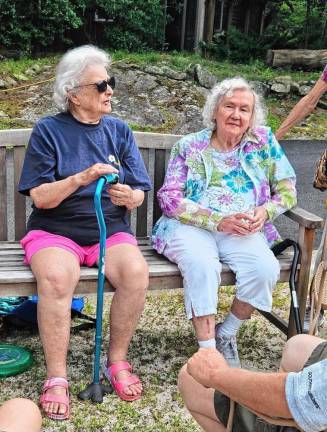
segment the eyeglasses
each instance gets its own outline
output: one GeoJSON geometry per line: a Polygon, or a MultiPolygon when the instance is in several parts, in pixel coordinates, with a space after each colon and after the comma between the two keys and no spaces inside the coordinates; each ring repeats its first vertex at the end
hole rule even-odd
{"type": "Polygon", "coordinates": [[[115,87],[115,78],[113,75],[112,77],[106,80],[103,80],[97,83],[88,84],[76,86],[75,88],[90,86],[96,86],[97,89],[99,93],[103,93],[107,90],[107,86],[108,86],[113,90],[115,87]]]}

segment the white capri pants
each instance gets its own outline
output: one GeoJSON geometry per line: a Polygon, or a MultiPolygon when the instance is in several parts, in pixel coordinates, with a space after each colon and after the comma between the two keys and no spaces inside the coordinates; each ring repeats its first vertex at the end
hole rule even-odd
{"type": "Polygon", "coordinates": [[[279,278],[280,269],[278,261],[269,247],[264,235],[260,232],[245,236],[239,236],[217,232],[212,232],[192,226],[180,223],[175,232],[173,238],[166,246],[163,253],[169,260],[177,264],[183,277],[184,285],[184,298],[187,317],[191,319],[193,309],[195,317],[217,314],[218,290],[221,280],[220,275],[223,263],[227,264],[236,275],[236,298],[264,311],[270,312],[272,307],[272,292],[279,278]]]}

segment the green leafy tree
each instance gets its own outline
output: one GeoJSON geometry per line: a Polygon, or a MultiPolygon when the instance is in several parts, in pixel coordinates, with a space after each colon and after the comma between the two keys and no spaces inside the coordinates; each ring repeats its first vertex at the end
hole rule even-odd
{"type": "Polygon", "coordinates": [[[60,47],[68,45],[71,41],[66,39],[66,32],[70,29],[75,29],[82,25],[82,21],[79,16],[80,8],[78,2],[74,3],[68,0],[34,0],[26,1],[20,0],[13,2],[9,2],[5,0],[0,0],[0,25],[1,29],[0,36],[0,43],[4,48],[18,49],[26,53],[30,53],[54,46],[55,44],[60,47]]]}
{"type": "Polygon", "coordinates": [[[142,49],[161,47],[164,31],[164,11],[160,0],[99,0],[94,3],[99,12],[111,18],[114,21],[104,29],[105,43],[110,47],[117,49],[125,49],[131,51],[136,51],[142,49]]]}

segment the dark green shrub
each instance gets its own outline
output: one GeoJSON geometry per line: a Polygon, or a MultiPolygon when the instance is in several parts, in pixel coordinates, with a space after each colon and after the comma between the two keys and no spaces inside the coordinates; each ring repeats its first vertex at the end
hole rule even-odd
{"type": "Polygon", "coordinates": [[[0,26],[1,30],[0,35],[0,46],[6,49],[16,49],[24,53],[31,53],[37,51],[45,51],[46,48],[52,48],[56,44],[60,46],[65,46],[71,42],[65,38],[66,30],[77,28],[83,23],[78,15],[80,9],[72,2],[68,0],[18,0],[14,2],[9,2],[6,0],[0,0],[0,26]]]}
{"type": "Polygon", "coordinates": [[[122,49],[130,51],[134,51],[143,50],[149,48],[160,48],[163,42],[164,28],[164,11],[160,0],[103,0],[97,2],[107,16],[113,19],[111,25],[107,26],[105,30],[105,43],[110,47],[116,49],[122,49]]]}
{"type": "Polygon", "coordinates": [[[233,62],[242,63],[246,63],[253,60],[264,58],[267,50],[267,45],[262,37],[255,34],[245,34],[233,27],[231,27],[228,32],[223,32],[215,34],[211,43],[202,43],[201,45],[205,55],[221,60],[227,59],[233,62]]]}

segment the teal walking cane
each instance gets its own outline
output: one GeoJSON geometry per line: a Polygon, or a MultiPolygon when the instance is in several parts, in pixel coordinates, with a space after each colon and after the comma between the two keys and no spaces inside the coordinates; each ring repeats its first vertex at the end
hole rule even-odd
{"type": "Polygon", "coordinates": [[[98,272],[97,300],[96,311],[96,321],[95,344],[93,375],[93,382],[87,386],[87,388],[78,394],[78,397],[83,400],[90,400],[96,403],[102,403],[104,395],[113,391],[111,387],[105,385],[100,382],[100,359],[102,343],[102,328],[103,306],[103,298],[105,274],[106,233],[106,227],[103,215],[101,200],[103,187],[107,184],[116,184],[119,179],[118,174],[113,173],[102,176],[98,180],[94,197],[94,202],[100,233],[100,248],[98,272]]]}

